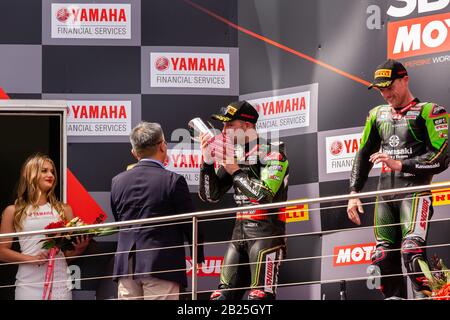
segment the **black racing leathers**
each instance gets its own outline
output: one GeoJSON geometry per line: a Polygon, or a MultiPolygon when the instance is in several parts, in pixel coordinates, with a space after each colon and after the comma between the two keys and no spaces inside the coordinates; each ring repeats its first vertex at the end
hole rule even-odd
{"type": "MultiPolygon", "coordinates": [[[[246,290],[232,290],[236,288],[251,287],[249,299],[266,299],[275,298],[278,271],[280,263],[286,251],[284,212],[275,209],[270,211],[264,210],[238,211],[232,237],[233,242],[229,246],[225,255],[221,274],[219,290],[212,294],[211,299],[241,299],[246,290]],[[279,236],[271,239],[254,239],[257,238],[279,236]]],[[[243,148],[238,146],[235,153],[240,169],[231,176],[225,171],[224,167],[203,163],[201,168],[199,196],[203,201],[216,202],[232,187],[234,188],[234,200],[238,206],[244,206],[283,201],[287,201],[289,167],[283,143],[273,144],[260,143],[252,148],[248,145],[243,148]]]]}
{"type": "MultiPolygon", "coordinates": [[[[399,112],[388,105],[381,105],[371,110],[366,122],[359,150],[355,157],[350,180],[350,190],[358,192],[363,188],[372,167],[369,157],[378,150],[388,154],[391,158],[402,161],[402,168],[400,172],[383,168],[379,180],[378,190],[430,184],[434,174],[438,174],[448,167],[448,116],[444,108],[432,103],[421,103],[416,99],[399,112]]],[[[375,208],[374,221],[377,246],[372,258],[372,263],[379,267],[382,275],[401,274],[401,255],[412,282],[415,296],[420,296],[421,291],[430,289],[422,283],[424,278],[417,261],[422,260],[426,261],[425,249],[421,248],[426,244],[428,221],[434,213],[431,198],[431,191],[417,193],[378,197],[375,208]],[[394,226],[382,226],[388,224],[398,224],[394,226]]],[[[403,277],[381,277],[381,288],[386,297],[396,296],[405,297],[406,289],[403,277]]]]}

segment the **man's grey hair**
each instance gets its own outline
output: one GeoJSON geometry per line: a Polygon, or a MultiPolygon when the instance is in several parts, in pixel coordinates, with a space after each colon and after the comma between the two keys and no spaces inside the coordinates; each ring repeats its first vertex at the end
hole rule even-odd
{"type": "Polygon", "coordinates": [[[132,129],[130,136],[130,141],[133,149],[139,154],[146,151],[152,154],[156,153],[157,147],[160,142],[164,140],[164,134],[160,124],[141,121],[137,126],[132,129]]]}

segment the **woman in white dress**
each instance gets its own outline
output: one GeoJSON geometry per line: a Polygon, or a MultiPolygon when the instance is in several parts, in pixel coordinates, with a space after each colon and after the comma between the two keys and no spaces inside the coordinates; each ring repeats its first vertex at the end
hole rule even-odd
{"type": "MultiPolygon", "coordinates": [[[[9,206],[4,210],[1,221],[0,232],[5,233],[23,232],[37,230],[43,230],[50,222],[69,221],[73,218],[72,207],[57,200],[54,192],[56,185],[56,172],[54,163],[49,157],[37,154],[27,159],[22,168],[18,188],[17,197],[14,204],[9,206]]],[[[19,267],[16,277],[16,284],[15,296],[16,300],[38,300],[43,299],[45,276],[48,264],[48,250],[43,249],[41,240],[45,239],[46,235],[23,236],[19,237],[20,253],[10,249],[14,238],[6,238],[0,239],[0,260],[6,262],[17,262],[19,267]]],[[[78,238],[74,245],[75,249],[71,251],[60,252],[56,255],[51,295],[48,299],[61,300],[70,300],[72,296],[71,292],[72,282],[65,258],[80,255],[85,249],[89,243],[89,238],[84,236],[78,238]]]]}

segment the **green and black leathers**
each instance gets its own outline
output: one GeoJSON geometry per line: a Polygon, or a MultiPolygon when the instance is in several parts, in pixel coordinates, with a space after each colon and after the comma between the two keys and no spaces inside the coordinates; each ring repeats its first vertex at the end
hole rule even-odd
{"type": "MultiPolygon", "coordinates": [[[[284,212],[275,210],[261,210],[237,211],[236,221],[232,236],[232,240],[225,255],[221,275],[219,290],[213,293],[210,299],[238,299],[242,297],[243,291],[231,290],[240,287],[252,287],[249,299],[275,299],[278,269],[286,249],[285,236],[285,217],[284,212]],[[268,239],[260,239],[265,237],[272,237],[268,239]]],[[[232,175],[228,174],[223,166],[203,163],[200,174],[200,183],[199,196],[203,201],[216,202],[232,187],[234,188],[234,199],[238,207],[275,202],[287,201],[289,165],[284,149],[284,143],[270,144],[258,142],[252,145],[236,146],[235,157],[240,169],[232,175]]]]}
{"type": "MultiPolygon", "coordinates": [[[[391,170],[383,166],[378,185],[379,190],[430,184],[434,174],[438,174],[447,168],[449,163],[448,152],[448,116],[446,110],[441,106],[431,103],[421,103],[416,99],[399,112],[388,105],[381,105],[371,110],[367,118],[361,142],[360,148],[355,157],[350,180],[350,190],[358,192],[363,188],[373,164],[369,160],[370,155],[379,151],[387,153],[391,158],[402,161],[402,168],[400,172],[391,170]]],[[[379,267],[382,275],[401,274],[400,256],[403,255],[404,263],[412,281],[415,294],[419,295],[421,290],[430,289],[422,283],[423,278],[418,263],[419,259],[426,260],[425,249],[421,248],[426,244],[428,222],[433,213],[431,191],[426,192],[378,197],[374,217],[375,235],[377,242],[377,247],[372,258],[373,264],[379,267]],[[398,224],[393,226],[385,226],[390,224],[398,224]]],[[[397,296],[406,297],[406,287],[402,277],[381,277],[381,283],[383,292],[386,297],[397,296]]]]}

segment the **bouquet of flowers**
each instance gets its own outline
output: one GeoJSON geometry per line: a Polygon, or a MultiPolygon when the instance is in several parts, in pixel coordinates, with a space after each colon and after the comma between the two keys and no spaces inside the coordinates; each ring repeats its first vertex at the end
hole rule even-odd
{"type": "Polygon", "coordinates": [[[441,259],[434,255],[431,260],[431,270],[427,263],[423,260],[419,260],[419,264],[422,271],[427,279],[426,284],[430,287],[432,291],[426,293],[435,300],[450,300],[450,271],[445,265],[441,259]]]}
{"type": "MultiPolygon", "coordinates": [[[[117,232],[117,228],[98,228],[92,229],[72,232],[68,232],[61,234],[48,234],[48,239],[42,240],[44,242],[42,248],[45,249],[50,249],[56,247],[62,251],[73,250],[74,248],[74,242],[78,236],[85,235],[92,237],[101,236],[105,236],[113,234],[117,232]]],[[[67,222],[62,220],[55,222],[51,223],[45,227],[46,230],[53,229],[62,228],[66,227],[66,228],[82,226],[88,225],[82,221],[79,217],[76,217],[71,220],[67,222]]]]}
{"type": "MultiPolygon", "coordinates": [[[[48,234],[46,239],[41,240],[43,244],[42,248],[48,250],[48,263],[45,278],[43,294],[43,300],[51,299],[52,294],[53,278],[55,263],[55,257],[59,251],[75,250],[74,244],[78,236],[85,235],[92,237],[110,235],[118,231],[116,228],[97,228],[95,229],[91,229],[79,231],[54,234],[48,234]]],[[[44,228],[48,230],[52,229],[76,227],[88,225],[78,217],[76,217],[68,222],[62,221],[52,222],[44,228]]]]}

